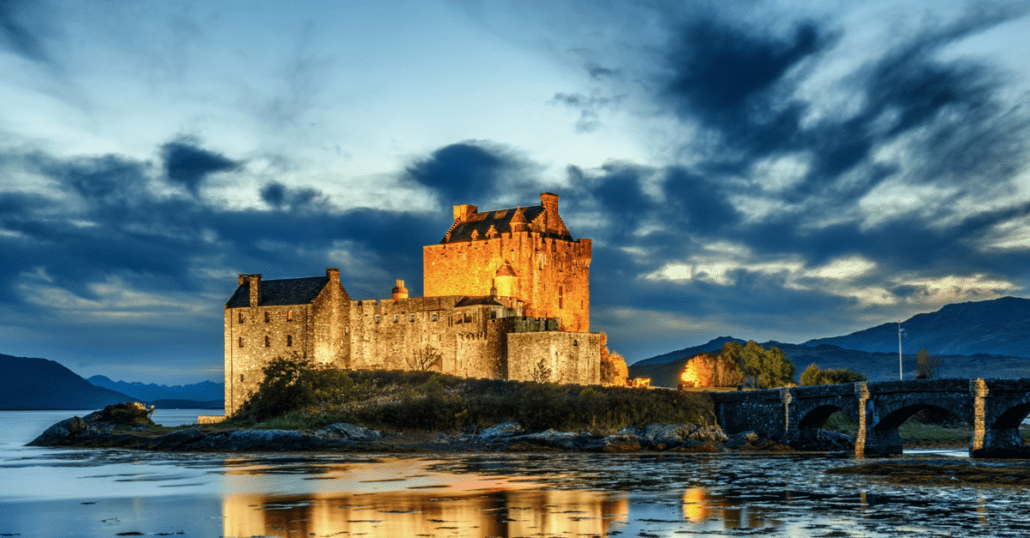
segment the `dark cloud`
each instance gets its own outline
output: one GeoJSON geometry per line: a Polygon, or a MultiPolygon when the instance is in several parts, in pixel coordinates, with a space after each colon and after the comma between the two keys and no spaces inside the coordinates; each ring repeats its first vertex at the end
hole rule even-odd
{"type": "Polygon", "coordinates": [[[279,182],[270,182],[263,187],[259,193],[263,201],[276,209],[323,208],[328,208],[330,204],[327,196],[317,189],[305,188],[290,188],[279,182]]]}
{"type": "Polygon", "coordinates": [[[735,144],[742,137],[747,139],[754,128],[759,127],[769,130],[796,128],[796,112],[778,112],[771,99],[776,84],[781,83],[789,72],[804,60],[824,50],[832,41],[823,30],[811,22],[800,23],[789,37],[778,37],[755,34],[753,30],[743,28],[715,19],[697,19],[685,24],[677,33],[677,41],[669,52],[666,60],[671,74],[662,93],[681,117],[702,123],[725,134],[724,143],[735,144]]]}
{"type": "Polygon", "coordinates": [[[469,141],[445,146],[433,152],[428,158],[417,161],[406,169],[406,175],[416,182],[437,192],[443,200],[464,200],[468,203],[481,203],[491,196],[497,194],[498,185],[523,168],[523,162],[510,151],[487,142],[469,141]]]}
{"type": "Polygon", "coordinates": [[[213,173],[236,170],[240,164],[220,154],[204,149],[189,141],[175,141],[162,145],[162,154],[166,176],[172,182],[182,185],[190,192],[196,195],[200,186],[209,175],[213,173]]]}
{"type": "Polygon", "coordinates": [[[37,62],[44,63],[51,63],[51,59],[45,50],[39,37],[24,24],[23,17],[28,10],[29,2],[17,0],[2,0],[0,4],[0,48],[5,48],[15,53],[37,62]]]}

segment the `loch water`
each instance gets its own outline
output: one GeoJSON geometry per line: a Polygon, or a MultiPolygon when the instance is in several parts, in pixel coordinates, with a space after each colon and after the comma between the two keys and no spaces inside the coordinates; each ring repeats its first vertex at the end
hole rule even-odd
{"type": "MultiPolygon", "coordinates": [[[[724,536],[857,537],[906,536],[1030,536],[1026,489],[999,488],[888,486],[869,480],[826,475],[825,469],[855,462],[849,455],[637,454],[378,454],[304,453],[262,454],[154,453],[109,449],[55,449],[23,446],[54,422],[89,411],[0,411],[0,536],[42,537],[99,536],[306,537],[310,536],[533,537],[618,536],[639,537],[724,536]]],[[[189,423],[208,411],[158,411],[155,420],[166,425],[189,423]]]]}

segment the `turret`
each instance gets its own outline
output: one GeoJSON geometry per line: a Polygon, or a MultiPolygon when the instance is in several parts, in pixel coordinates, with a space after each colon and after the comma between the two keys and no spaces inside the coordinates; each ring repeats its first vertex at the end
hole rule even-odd
{"type": "Polygon", "coordinates": [[[400,299],[408,299],[408,290],[404,286],[404,280],[396,280],[396,286],[392,290],[392,298],[395,302],[400,299]]]}

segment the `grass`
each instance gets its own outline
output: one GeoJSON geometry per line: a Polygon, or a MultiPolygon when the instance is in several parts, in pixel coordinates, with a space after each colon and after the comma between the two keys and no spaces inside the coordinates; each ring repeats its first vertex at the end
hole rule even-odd
{"type": "Polygon", "coordinates": [[[510,381],[489,379],[470,379],[428,372],[370,371],[344,371],[314,367],[294,360],[292,365],[274,364],[276,376],[262,386],[234,416],[217,425],[221,429],[235,427],[249,427],[261,429],[316,429],[338,422],[346,422],[389,432],[404,430],[443,431],[478,429],[506,421],[516,421],[529,431],[552,429],[563,431],[586,430],[607,433],[624,427],[660,423],[714,424],[712,400],[705,393],[510,381]]]}
{"type": "MultiPolygon", "coordinates": [[[[973,427],[968,424],[948,425],[925,423],[910,418],[898,428],[904,446],[927,448],[935,447],[968,446],[973,433],[973,427]]],[[[823,429],[837,431],[853,436],[857,434],[858,424],[842,413],[836,413],[831,415],[824,425],[823,429]]],[[[1024,441],[1030,441],[1030,427],[1024,426],[1020,430],[1024,441]]]]}

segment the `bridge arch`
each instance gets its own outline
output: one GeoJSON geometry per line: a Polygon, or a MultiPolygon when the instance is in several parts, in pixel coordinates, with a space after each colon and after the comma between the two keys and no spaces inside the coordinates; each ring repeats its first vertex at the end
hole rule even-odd
{"type": "Polygon", "coordinates": [[[1030,394],[1020,402],[1017,402],[1013,405],[1001,413],[993,423],[985,425],[990,429],[999,430],[1018,429],[1023,421],[1030,415],[1030,394]]]}

